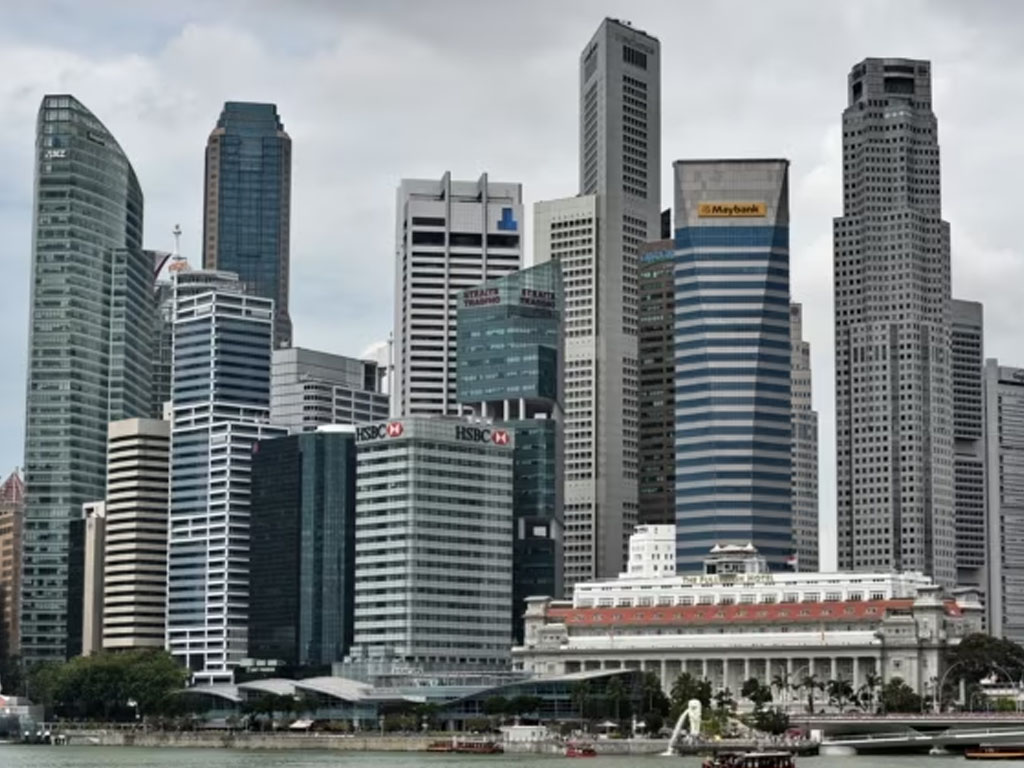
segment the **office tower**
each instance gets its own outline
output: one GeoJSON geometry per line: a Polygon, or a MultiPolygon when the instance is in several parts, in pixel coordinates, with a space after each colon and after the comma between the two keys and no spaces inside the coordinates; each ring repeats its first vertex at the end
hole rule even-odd
{"type": "Polygon", "coordinates": [[[518,270],[522,263],[522,185],[489,181],[486,172],[476,182],[453,181],[447,171],[439,181],[403,179],[397,191],[395,313],[394,322],[394,372],[390,388],[392,415],[459,415],[456,394],[456,295],[459,291],[518,270]]]}
{"type": "Polygon", "coordinates": [[[171,399],[171,385],[173,370],[173,322],[174,288],[172,280],[160,280],[154,285],[153,308],[154,315],[153,340],[151,349],[152,369],[152,394],[149,415],[151,419],[161,419],[164,414],[164,407],[171,399]]]}
{"type": "Polygon", "coordinates": [[[247,655],[250,473],[253,442],[286,434],[287,430],[269,425],[270,365],[274,315],[272,299],[246,294],[236,275],[228,273],[181,272],[175,275],[173,398],[168,563],[168,601],[166,647],[192,673],[194,681],[231,682],[234,666],[247,655]]]}
{"type": "Polygon", "coordinates": [[[383,370],[377,363],[303,348],[293,347],[273,351],[271,374],[271,419],[274,424],[287,427],[293,432],[312,432],[320,425],[365,423],[389,418],[389,397],[380,389],[383,370]]]}
{"type": "Polygon", "coordinates": [[[142,251],[143,194],[127,157],[104,125],[76,99],[67,95],[44,96],[37,121],[32,274],[25,449],[26,516],[22,594],[22,652],[26,663],[64,658],[68,633],[77,634],[79,623],[68,616],[81,610],[68,604],[81,593],[68,591],[69,524],[80,516],[83,503],[104,497],[106,428],[111,420],[146,415],[150,407],[149,335],[153,261],[142,251]]]}
{"type": "Polygon", "coordinates": [[[952,381],[953,403],[955,544],[958,586],[978,588],[984,595],[987,584],[987,567],[985,461],[985,426],[983,386],[984,355],[983,346],[983,306],[976,302],[951,300],[952,381]]]}
{"type": "Polygon", "coordinates": [[[24,523],[24,483],[17,469],[0,486],[0,660],[19,654],[19,618],[22,542],[24,523]]]}
{"type": "Polygon", "coordinates": [[[844,570],[922,571],[949,588],[956,582],[953,493],[953,436],[950,360],[950,284],[949,225],[941,219],[939,152],[936,118],[931,107],[930,63],[907,59],[866,59],[850,71],[847,107],[843,114],[844,180],[843,216],[834,220],[838,565],[844,570]]]}
{"type": "Polygon", "coordinates": [[[357,427],[356,561],[353,659],[388,659],[428,671],[477,670],[507,667],[511,644],[513,485],[514,435],[506,429],[455,419],[409,417],[357,427]]]}
{"type": "Polygon", "coordinates": [[[670,238],[643,244],[640,250],[639,263],[639,523],[646,526],[674,525],[675,519],[674,308],[674,245],[670,238]]]}
{"type": "Polygon", "coordinates": [[[987,359],[984,366],[985,459],[987,466],[986,525],[988,533],[985,555],[987,560],[986,611],[988,634],[1024,643],[1024,517],[1024,440],[1024,368],[1003,366],[993,359],[987,359]]]}
{"type": "Polygon", "coordinates": [[[314,432],[261,441],[253,448],[250,524],[250,575],[249,656],[255,659],[275,660],[291,667],[327,667],[343,660],[352,642],[355,565],[355,515],[356,465],[355,428],[350,426],[326,426],[314,432]]]}
{"type": "Polygon", "coordinates": [[[151,419],[129,419],[110,423],[108,428],[107,483],[105,506],[105,544],[103,556],[102,646],[105,650],[164,646],[165,635],[167,576],[167,539],[170,457],[170,422],[151,419]]]}
{"type": "Polygon", "coordinates": [[[292,326],[289,310],[290,266],[290,241],[291,139],[285,131],[275,105],[243,102],[226,102],[206,147],[204,190],[203,263],[206,270],[230,271],[238,274],[250,294],[274,300],[274,349],[291,346],[292,326]]]}
{"type": "Polygon", "coordinates": [[[794,567],[798,571],[819,572],[818,435],[818,413],[812,408],[812,386],[810,344],[803,339],[802,305],[793,302],[790,306],[791,363],[792,441],[791,450],[793,554],[795,558],[794,567]]]}
{"type": "Polygon", "coordinates": [[[707,553],[716,545],[754,545],[772,569],[784,568],[793,550],[791,495],[791,370],[789,254],[788,161],[783,159],[679,161],[675,162],[675,410],[677,571],[701,573],[707,553]]]}
{"type": "Polygon", "coordinates": [[[84,504],[82,510],[82,596],[81,655],[87,656],[102,649],[105,534],[106,536],[105,501],[95,501],[84,504]]]}
{"type": "Polygon", "coordinates": [[[562,595],[563,497],[563,364],[562,318],[564,299],[560,264],[551,261],[463,291],[458,295],[457,366],[457,399],[480,421],[510,429],[515,434],[513,502],[514,525],[512,626],[515,642],[522,642],[522,618],[529,595],[562,595]]]}

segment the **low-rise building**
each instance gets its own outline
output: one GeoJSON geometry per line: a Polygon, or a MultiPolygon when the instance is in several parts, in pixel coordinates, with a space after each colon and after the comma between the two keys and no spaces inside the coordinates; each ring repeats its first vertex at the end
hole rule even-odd
{"type": "Polygon", "coordinates": [[[714,688],[738,692],[745,680],[754,677],[767,684],[781,680],[791,684],[813,675],[820,681],[844,678],[856,689],[872,680],[900,677],[919,693],[929,693],[939,676],[946,648],[980,628],[982,608],[975,592],[964,591],[949,599],[932,579],[919,573],[772,573],[751,546],[717,547],[705,562],[705,574],[662,577],[624,574],[618,578],[577,584],[571,601],[536,596],[527,602],[524,644],[513,649],[514,669],[537,676],[556,676],[585,671],[627,668],[656,672],[667,690],[682,671],[710,681],[714,688]]]}

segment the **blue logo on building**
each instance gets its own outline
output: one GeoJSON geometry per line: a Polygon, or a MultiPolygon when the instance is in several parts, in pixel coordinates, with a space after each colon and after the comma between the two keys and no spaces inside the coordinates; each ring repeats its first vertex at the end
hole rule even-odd
{"type": "Polygon", "coordinates": [[[517,222],[513,217],[513,209],[509,207],[504,207],[502,210],[502,215],[497,224],[498,231],[509,231],[513,232],[517,231],[517,222]]]}

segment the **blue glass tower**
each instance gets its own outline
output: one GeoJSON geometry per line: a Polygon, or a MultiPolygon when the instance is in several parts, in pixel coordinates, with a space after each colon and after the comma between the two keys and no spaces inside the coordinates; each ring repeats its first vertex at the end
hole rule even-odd
{"type": "Polygon", "coordinates": [[[291,141],[284,129],[275,105],[227,101],[216,126],[209,137],[206,152],[204,195],[204,268],[236,272],[251,294],[275,300],[274,348],[290,347],[292,334],[289,306],[289,269],[291,161],[291,141]]]}
{"type": "Polygon", "coordinates": [[[715,544],[754,544],[772,568],[784,568],[792,549],[790,332],[788,170],[787,160],[715,160],[675,162],[675,411],[677,571],[701,572],[703,560],[715,544]]]}

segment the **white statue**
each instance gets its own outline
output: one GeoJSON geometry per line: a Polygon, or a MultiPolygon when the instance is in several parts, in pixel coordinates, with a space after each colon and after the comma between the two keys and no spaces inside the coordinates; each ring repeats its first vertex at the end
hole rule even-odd
{"type": "Polygon", "coordinates": [[[700,735],[702,712],[702,706],[700,700],[694,699],[690,699],[686,712],[690,735],[695,737],[700,735]]]}

